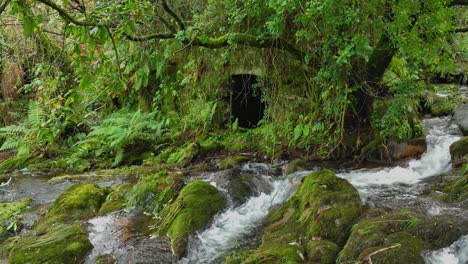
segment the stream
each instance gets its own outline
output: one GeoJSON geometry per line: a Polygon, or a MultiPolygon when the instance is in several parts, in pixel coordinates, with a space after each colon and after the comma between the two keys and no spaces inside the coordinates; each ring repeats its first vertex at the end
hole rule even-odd
{"type": "MultiPolygon", "coordinates": [[[[258,240],[258,235],[263,222],[269,212],[283,203],[294,193],[302,178],[312,172],[330,166],[318,166],[306,171],[299,171],[289,175],[279,175],[272,173],[281,167],[284,171],[287,162],[275,164],[251,163],[244,164],[240,168],[194,175],[191,179],[202,179],[216,187],[226,196],[229,208],[215,216],[208,228],[190,237],[187,257],[177,260],[172,256],[168,238],[150,236],[148,230],[140,230],[148,217],[140,212],[131,212],[119,211],[103,216],[96,217],[88,221],[89,238],[94,248],[85,260],[86,264],[95,263],[97,257],[103,255],[112,255],[118,263],[178,263],[182,264],[203,263],[220,263],[224,256],[237,249],[255,244],[258,240]],[[242,175],[249,175],[252,184],[250,196],[241,197],[229,186],[229,181],[242,175]]],[[[358,189],[364,203],[372,207],[386,207],[394,209],[410,208],[422,214],[431,215],[445,214],[468,220],[468,212],[458,207],[452,207],[420,194],[441,175],[451,171],[449,145],[461,138],[457,127],[451,124],[449,117],[425,119],[424,124],[427,130],[427,151],[418,159],[411,160],[404,165],[390,167],[367,169],[353,169],[331,168],[340,177],[346,179],[358,189]]],[[[10,185],[0,187],[0,201],[11,201],[29,197],[33,199],[33,207],[40,207],[51,203],[71,183],[47,184],[47,178],[29,175],[21,175],[12,178],[10,185]]],[[[427,264],[468,264],[468,234],[446,248],[423,253],[427,264]]],[[[116,186],[122,181],[101,182],[100,186],[116,186]]]]}

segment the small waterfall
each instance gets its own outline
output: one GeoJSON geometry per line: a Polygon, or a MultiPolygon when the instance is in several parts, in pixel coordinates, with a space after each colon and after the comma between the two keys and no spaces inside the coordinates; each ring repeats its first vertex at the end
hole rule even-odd
{"type": "Polygon", "coordinates": [[[286,201],[301,178],[311,172],[298,172],[285,178],[272,181],[273,189],[270,194],[262,193],[257,196],[252,197],[243,204],[237,207],[231,208],[216,216],[209,228],[202,232],[191,238],[189,245],[187,257],[179,261],[182,263],[216,263],[220,262],[220,258],[233,249],[238,245],[245,243],[245,239],[255,234],[256,229],[260,227],[263,221],[272,208],[286,201]]]}
{"type": "MultiPolygon", "coordinates": [[[[380,205],[387,205],[397,198],[407,201],[414,201],[419,193],[414,190],[414,186],[420,186],[423,179],[444,173],[451,169],[449,148],[451,144],[460,139],[457,133],[457,127],[450,126],[450,117],[425,119],[424,124],[427,129],[427,151],[418,159],[411,160],[406,166],[398,166],[389,168],[367,169],[362,169],[339,173],[338,176],[346,179],[356,187],[365,201],[374,199],[381,200],[380,205]]],[[[180,263],[219,263],[223,256],[234,249],[239,244],[245,244],[246,238],[251,237],[274,206],[286,201],[302,177],[310,173],[310,171],[304,171],[290,175],[285,179],[273,180],[272,185],[273,189],[270,194],[262,193],[258,196],[252,197],[240,206],[231,208],[216,216],[209,228],[202,232],[190,238],[187,258],[181,259],[180,263]]],[[[432,252],[431,256],[427,258],[430,264],[448,263],[466,263],[466,257],[468,250],[468,237],[463,237],[451,247],[432,252]],[[455,260],[451,262],[447,262],[451,259],[455,260]]],[[[255,164],[241,168],[245,171],[252,171],[264,177],[269,177],[262,174],[269,169],[266,164],[255,164]]],[[[432,215],[447,208],[437,208],[437,212],[433,212],[435,205],[431,202],[427,202],[427,211],[432,210],[432,215]]]]}
{"type": "Polygon", "coordinates": [[[468,263],[468,235],[462,237],[451,245],[449,247],[434,251],[429,253],[426,257],[426,264],[464,264],[468,263]]]}
{"type": "Polygon", "coordinates": [[[360,192],[364,199],[382,191],[382,186],[389,186],[397,184],[413,184],[417,183],[423,179],[432,176],[444,173],[451,169],[449,148],[451,144],[460,139],[459,135],[453,135],[457,129],[449,124],[450,117],[443,118],[435,118],[423,120],[427,130],[427,151],[418,159],[411,160],[406,167],[398,166],[389,168],[369,169],[364,169],[356,170],[339,174],[338,176],[346,179],[356,187],[360,192]]]}

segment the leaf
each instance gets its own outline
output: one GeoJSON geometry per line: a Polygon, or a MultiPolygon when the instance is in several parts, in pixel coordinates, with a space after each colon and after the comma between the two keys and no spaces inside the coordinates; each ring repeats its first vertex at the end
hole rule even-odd
{"type": "Polygon", "coordinates": [[[34,31],[35,26],[35,22],[33,18],[29,15],[25,15],[23,19],[23,31],[25,36],[27,37],[31,36],[34,31]]]}

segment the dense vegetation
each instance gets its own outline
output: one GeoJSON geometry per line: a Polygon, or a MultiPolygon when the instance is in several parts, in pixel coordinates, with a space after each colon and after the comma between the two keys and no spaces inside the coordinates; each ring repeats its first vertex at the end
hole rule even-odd
{"type": "Polygon", "coordinates": [[[52,167],[65,167],[81,170],[97,166],[106,167],[146,162],[163,162],[175,166],[183,166],[199,154],[220,151],[236,152],[246,150],[277,156],[299,152],[308,154],[312,158],[325,158],[357,155],[366,145],[414,138],[425,134],[418,117],[430,101],[426,95],[432,90],[431,79],[456,75],[466,70],[466,37],[464,23],[453,18],[467,16],[461,7],[467,1],[429,0],[372,0],[368,1],[338,0],[305,1],[301,0],[239,0],[201,1],[179,0],[168,2],[164,0],[101,1],[69,0],[1,0],[0,7],[1,126],[2,168],[17,168],[46,159],[52,160],[52,167]],[[254,129],[243,129],[232,115],[229,84],[235,74],[256,75],[260,80],[254,88],[260,90],[266,107],[264,117],[254,129]]]}

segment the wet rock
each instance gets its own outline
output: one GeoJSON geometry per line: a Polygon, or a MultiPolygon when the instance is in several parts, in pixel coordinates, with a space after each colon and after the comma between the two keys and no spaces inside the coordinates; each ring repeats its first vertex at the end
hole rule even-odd
{"type": "Polygon", "coordinates": [[[216,214],[225,208],[225,200],[221,193],[216,188],[204,181],[196,180],[186,185],[181,191],[178,197],[173,203],[162,210],[159,216],[160,220],[157,224],[158,228],[156,233],[160,235],[166,235],[171,238],[173,254],[177,257],[181,257],[185,255],[189,236],[195,232],[204,228],[212,218],[216,214]]]}
{"type": "Polygon", "coordinates": [[[109,191],[94,184],[77,184],[69,187],[61,194],[57,198],[49,210],[44,217],[39,223],[36,229],[41,228],[47,229],[50,224],[61,222],[73,222],[79,220],[84,220],[95,216],[104,202],[109,191]]]}
{"type": "Polygon", "coordinates": [[[24,199],[18,202],[4,203],[0,203],[0,239],[4,238],[9,232],[8,228],[12,228],[15,230],[10,230],[13,232],[19,231],[21,228],[21,217],[20,213],[26,209],[31,203],[31,199],[24,199]],[[14,224],[15,228],[13,228],[14,224]]]}
{"type": "Polygon", "coordinates": [[[82,259],[92,247],[92,246],[88,239],[86,231],[84,228],[78,225],[58,224],[50,228],[50,231],[44,234],[35,235],[31,234],[27,235],[16,241],[9,254],[9,263],[14,264],[22,264],[26,263],[33,264],[38,264],[47,263],[52,264],[75,263],[81,263],[82,259]]]}
{"type": "Polygon", "coordinates": [[[94,184],[77,184],[68,188],[57,198],[43,218],[35,225],[33,229],[17,239],[9,251],[9,259],[10,263],[29,263],[33,264],[38,263],[81,263],[84,257],[92,247],[85,228],[81,226],[80,221],[91,217],[97,214],[108,193],[107,188],[101,188],[94,184]]]}
{"type": "Polygon", "coordinates": [[[184,183],[181,175],[169,173],[165,171],[159,171],[161,172],[149,174],[139,179],[138,183],[133,186],[126,196],[128,208],[141,208],[147,212],[154,214],[160,213],[164,206],[177,196],[184,183]]]}
{"type": "Polygon", "coordinates": [[[237,155],[235,156],[231,156],[226,158],[219,163],[218,166],[219,169],[228,169],[233,168],[249,160],[248,158],[244,156],[237,155]]]}
{"type": "Polygon", "coordinates": [[[377,162],[392,162],[397,161],[406,160],[417,157],[423,154],[426,150],[427,146],[425,138],[421,137],[419,138],[412,139],[402,142],[392,142],[385,146],[382,145],[374,146],[374,149],[369,151],[366,155],[366,159],[370,161],[377,162]]]}
{"type": "Polygon", "coordinates": [[[126,196],[129,191],[132,187],[132,185],[130,184],[122,184],[111,191],[107,197],[105,202],[102,205],[99,211],[101,215],[120,210],[124,208],[126,203],[126,196]]]}
{"type": "Polygon", "coordinates": [[[446,202],[460,202],[464,201],[468,199],[468,175],[464,175],[466,176],[461,176],[450,183],[443,188],[443,189],[444,194],[438,198],[441,199],[439,200],[446,202]]]}
{"type": "Polygon", "coordinates": [[[243,203],[253,196],[257,196],[261,193],[271,193],[271,184],[265,180],[262,176],[256,174],[248,173],[244,173],[237,169],[232,169],[220,172],[213,180],[219,188],[226,190],[233,206],[239,205],[243,203]]]}
{"type": "Polygon", "coordinates": [[[466,159],[468,159],[468,136],[454,143],[450,146],[450,151],[452,162],[452,166],[455,167],[460,167],[462,164],[467,162],[466,159]]]}
{"type": "Polygon", "coordinates": [[[264,230],[260,247],[255,250],[240,252],[226,258],[226,263],[314,263],[318,260],[323,261],[317,263],[334,263],[334,257],[337,253],[339,246],[345,243],[352,225],[356,222],[361,214],[360,198],[356,189],[347,181],[337,177],[332,171],[324,170],[307,175],[292,198],[284,205],[270,214],[264,230]]]}
{"type": "Polygon", "coordinates": [[[96,264],[113,264],[117,263],[117,262],[114,256],[109,254],[105,254],[107,255],[101,255],[96,258],[96,264]]]}
{"type": "Polygon", "coordinates": [[[468,104],[464,104],[458,108],[453,112],[453,116],[454,120],[458,125],[461,129],[464,135],[467,136],[468,134],[468,104]]]}
{"type": "Polygon", "coordinates": [[[449,245],[466,231],[459,227],[455,221],[441,217],[437,217],[431,218],[415,214],[408,211],[387,211],[383,209],[372,209],[352,228],[352,232],[346,244],[338,256],[337,263],[352,261],[361,261],[367,263],[424,263],[421,252],[425,249],[437,248],[449,245]]]}
{"type": "Polygon", "coordinates": [[[285,171],[286,175],[288,175],[301,170],[305,170],[307,167],[307,161],[302,159],[295,159],[288,164],[285,171]]]}
{"type": "Polygon", "coordinates": [[[337,255],[339,251],[339,247],[334,243],[329,241],[323,240],[313,240],[308,243],[306,248],[307,258],[310,263],[333,264],[334,264],[337,255]]]}
{"type": "Polygon", "coordinates": [[[0,175],[0,185],[5,184],[10,180],[10,177],[6,175],[0,175]]]}

